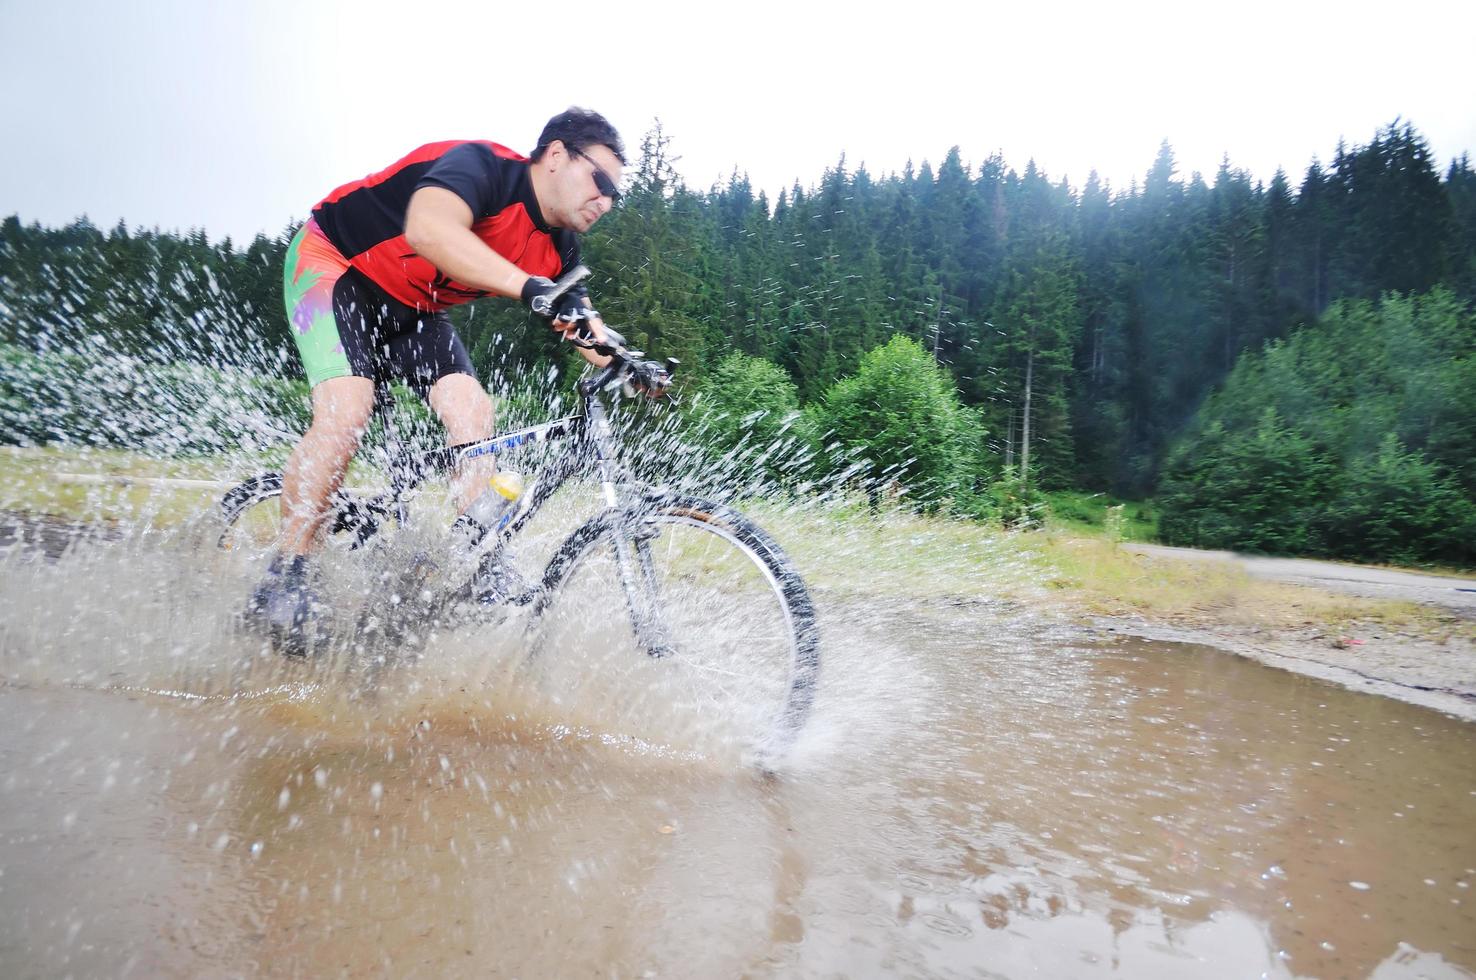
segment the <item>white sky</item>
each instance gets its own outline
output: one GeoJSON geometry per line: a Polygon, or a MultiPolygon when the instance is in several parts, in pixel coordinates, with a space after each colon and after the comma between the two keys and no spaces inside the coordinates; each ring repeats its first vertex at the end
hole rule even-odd
{"type": "Polygon", "coordinates": [[[926,158],[936,165],[954,143],[973,166],[998,149],[1018,171],[1030,160],[1079,187],[1093,166],[1118,189],[1146,172],[1163,138],[1173,145],[1181,172],[1213,174],[1223,154],[1262,180],[1284,166],[1296,183],[1315,154],[1327,161],[1340,137],[1361,144],[1398,115],[1412,122],[1431,143],[1442,171],[1455,154],[1476,150],[1476,81],[1470,66],[1476,2],[1128,2],[843,4],[747,2],[737,4],[460,0],[240,0],[0,0],[0,212],[57,226],[85,212],[98,226],[204,227],[212,238],[278,232],[336,185],[382,167],[415,146],[439,138],[489,138],[528,152],[546,118],[572,103],[598,109],[621,129],[633,154],[654,118],[661,117],[689,184],[703,189],[738,166],[773,197],[797,178],[807,187],[844,154],[878,176],[926,158]]]}

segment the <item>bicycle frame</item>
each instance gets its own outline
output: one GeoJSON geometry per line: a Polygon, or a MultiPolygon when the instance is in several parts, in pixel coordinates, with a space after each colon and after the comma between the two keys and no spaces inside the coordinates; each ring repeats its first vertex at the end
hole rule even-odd
{"type": "MultiPolygon", "coordinates": [[[[388,409],[393,397],[386,383],[376,385],[376,405],[385,429],[390,487],[387,496],[362,503],[347,500],[337,522],[340,529],[355,531],[354,548],[372,538],[391,509],[402,526],[409,522],[408,502],[418,485],[432,472],[448,473],[473,460],[537,442],[572,435],[581,436],[535,475],[533,488],[522,496],[509,523],[495,531],[494,547],[482,548],[486,534],[473,545],[484,552],[477,571],[490,572],[502,545],[520,532],[561,486],[590,462],[580,448],[587,445],[593,448],[593,461],[606,507],[601,515],[618,521],[612,534],[621,584],[637,636],[652,656],[663,656],[668,648],[656,599],[656,578],[646,538],[626,535],[626,510],[621,503],[618,487],[632,484],[629,472],[620,464],[616,440],[600,394],[641,370],[642,352],[628,349],[619,334],[605,326],[603,336],[592,332],[570,340],[609,358],[596,375],[577,384],[585,412],[529,428],[418,455],[406,453],[397,445],[388,409]],[[639,565],[639,580],[632,566],[639,565]]],[[[560,572],[550,567],[545,581],[512,600],[519,605],[556,586],[560,572]]],[[[582,264],[564,275],[556,284],[561,294],[590,273],[582,264]]],[[[679,361],[668,359],[661,376],[665,385],[679,361]]],[[[459,596],[471,590],[470,582],[455,592],[459,596]]]]}
{"type": "MultiPolygon", "coordinates": [[[[620,488],[633,484],[630,472],[619,460],[617,440],[600,394],[621,378],[620,365],[614,364],[578,385],[584,412],[482,440],[411,454],[396,440],[388,409],[394,397],[386,385],[379,388],[377,411],[385,427],[390,485],[387,492],[363,502],[350,502],[352,521],[339,519],[356,532],[355,548],[367,542],[391,514],[403,525],[409,523],[409,503],[422,483],[431,476],[450,473],[466,463],[541,442],[572,437],[564,450],[536,472],[531,485],[521,498],[510,521],[495,533],[497,541],[491,548],[475,542],[484,553],[478,570],[485,570],[502,545],[520,533],[560,488],[578,474],[592,469],[598,478],[607,516],[624,514],[620,488]]],[[[637,632],[650,639],[647,652],[660,656],[666,644],[653,598],[655,578],[649,555],[642,542],[617,532],[614,539],[621,584],[637,632]]],[[[515,605],[529,602],[539,589],[556,585],[556,581],[542,583],[512,600],[515,605]]],[[[459,596],[471,589],[470,582],[456,591],[459,596]]]]}

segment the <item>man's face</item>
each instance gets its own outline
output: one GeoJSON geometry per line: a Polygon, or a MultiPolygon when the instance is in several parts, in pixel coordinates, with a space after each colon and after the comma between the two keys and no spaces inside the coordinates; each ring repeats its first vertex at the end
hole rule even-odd
{"type": "Polygon", "coordinates": [[[548,216],[553,224],[583,233],[613,207],[614,199],[606,191],[619,184],[623,176],[622,166],[611,150],[603,145],[592,145],[581,150],[572,150],[561,143],[549,147],[554,167],[554,199],[548,216]]]}

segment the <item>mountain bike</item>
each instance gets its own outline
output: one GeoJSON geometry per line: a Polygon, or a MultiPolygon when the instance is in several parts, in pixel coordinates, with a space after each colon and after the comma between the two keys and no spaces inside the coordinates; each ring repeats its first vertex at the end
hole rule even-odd
{"type": "MultiPolygon", "coordinates": [[[[442,629],[473,628],[499,612],[525,610],[529,661],[599,648],[602,670],[638,670],[642,697],[660,697],[699,717],[722,717],[734,733],[771,759],[792,743],[811,711],[820,667],[819,631],[809,590],[783,550],[763,529],[731,506],[641,483],[623,460],[606,399],[631,386],[657,393],[670,383],[677,361],[650,362],[607,325],[601,341],[583,326],[575,342],[609,358],[609,363],[575,384],[583,412],[474,442],[417,453],[396,445],[388,452],[388,487],[380,492],[340,490],[332,500],[323,533],[347,553],[369,550],[391,530],[411,525],[410,503],[428,479],[448,475],[466,463],[541,443],[558,443],[501,525],[470,545],[447,530],[441,552],[415,553],[382,574],[357,629],[395,637],[423,631],[428,623],[442,629]],[[586,477],[597,482],[601,506],[559,543],[531,582],[508,567],[509,546],[558,491],[586,477]]],[[[283,483],[280,473],[265,473],[231,488],[219,503],[222,548],[266,544],[283,483]]],[[[391,392],[382,386],[375,407],[388,434],[391,392]]],[[[587,272],[581,267],[558,283],[565,290],[587,272]]]]}

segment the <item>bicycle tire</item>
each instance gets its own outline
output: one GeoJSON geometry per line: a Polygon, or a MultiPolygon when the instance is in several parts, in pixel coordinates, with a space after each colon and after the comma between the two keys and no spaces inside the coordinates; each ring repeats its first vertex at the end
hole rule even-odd
{"type": "Polygon", "coordinates": [[[612,691],[606,702],[624,714],[620,722],[641,722],[645,710],[658,717],[674,706],[706,734],[756,753],[765,766],[771,765],[794,744],[812,709],[820,671],[819,632],[813,603],[803,580],[781,548],[753,521],[731,508],[695,497],[649,493],[627,511],[603,513],[581,526],[560,545],[545,569],[538,599],[533,605],[534,656],[540,658],[556,649],[580,653],[583,661],[602,645],[614,644],[594,655],[606,662],[582,665],[581,685],[609,670],[636,675],[634,689],[612,691]],[[588,615],[597,606],[587,589],[614,588],[616,605],[621,586],[608,583],[618,573],[613,554],[616,535],[648,539],[656,586],[672,645],[658,656],[642,646],[630,617],[615,625],[588,615]],[[681,675],[678,684],[660,682],[662,672],[681,675]]]}
{"type": "MultiPolygon", "coordinates": [[[[282,474],[269,471],[246,480],[227,491],[218,505],[221,524],[216,546],[223,550],[269,550],[274,546],[280,533],[280,498],[282,491],[282,474]]],[[[351,548],[359,546],[382,527],[389,514],[388,503],[380,496],[367,497],[351,496],[340,491],[333,498],[332,517],[320,533],[333,537],[342,535],[351,548]],[[373,528],[366,528],[366,520],[371,516],[374,521],[373,528]]]]}
{"type": "Polygon", "coordinates": [[[271,472],[252,477],[227,491],[218,505],[218,514],[221,523],[215,544],[220,550],[235,551],[264,551],[274,546],[280,531],[280,507],[278,502],[282,491],[282,478],[280,473],[271,472]],[[261,504],[270,504],[269,508],[259,509],[261,504]]]}
{"type": "MultiPolygon", "coordinates": [[[[428,565],[411,555],[401,555],[409,561],[402,568],[395,562],[355,562],[347,580],[339,572],[342,604],[333,618],[331,630],[319,623],[311,646],[320,654],[328,650],[335,631],[340,634],[340,648],[355,653],[345,664],[360,660],[374,668],[411,655],[423,645],[427,629],[441,610],[420,600],[428,565]]],[[[273,472],[256,476],[228,490],[219,503],[216,547],[250,563],[258,563],[276,551],[280,529],[281,474],[273,472]]],[[[332,499],[332,513],[319,533],[330,547],[340,550],[385,546],[395,536],[383,534],[391,513],[387,494],[361,494],[338,491],[332,499]]],[[[274,642],[295,645],[302,641],[274,638],[274,642]]]]}

